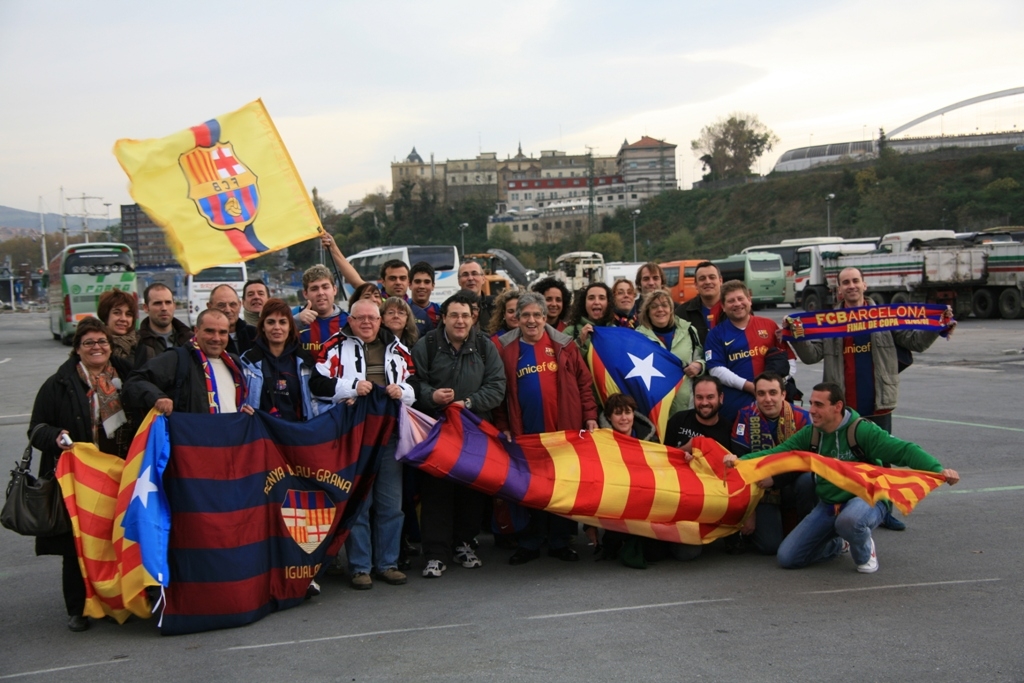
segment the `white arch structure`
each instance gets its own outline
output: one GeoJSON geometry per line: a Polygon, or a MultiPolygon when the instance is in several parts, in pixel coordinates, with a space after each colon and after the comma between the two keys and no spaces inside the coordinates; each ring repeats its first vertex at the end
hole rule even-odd
{"type": "Polygon", "coordinates": [[[1024,93],[1024,87],[1016,87],[975,97],[952,104],[927,114],[901,126],[891,131],[886,136],[893,137],[923,122],[951,111],[978,103],[1024,93]]]}

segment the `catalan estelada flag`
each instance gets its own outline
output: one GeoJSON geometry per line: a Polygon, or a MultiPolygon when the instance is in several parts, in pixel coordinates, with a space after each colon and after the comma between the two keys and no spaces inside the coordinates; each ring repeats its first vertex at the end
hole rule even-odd
{"type": "Polygon", "coordinates": [[[144,140],[121,139],[114,145],[114,154],[131,181],[130,194],[153,221],[163,228],[169,246],[186,272],[193,274],[211,266],[248,260],[317,236],[321,229],[319,219],[285,146],[261,100],[256,100],[238,110],[164,138],[144,140]]]}
{"type": "Polygon", "coordinates": [[[909,514],[917,504],[936,488],[946,481],[942,474],[909,469],[885,468],[861,462],[843,461],[803,451],[791,451],[758,458],[738,461],[735,468],[747,482],[754,483],[781,473],[810,471],[871,504],[887,499],[904,514],[909,514]]]}
{"type": "Polygon", "coordinates": [[[721,461],[726,452],[712,440],[695,440],[695,459],[688,465],[682,450],[623,436],[605,428],[591,433],[571,431],[521,436],[512,441],[470,412],[453,405],[420,443],[408,450],[411,438],[399,443],[399,458],[436,477],[448,478],[485,493],[537,509],[542,509],[593,525],[664,540],[694,544],[707,543],[737,531],[761,498],[761,489],[749,486],[736,471],[726,469],[721,461]]]}
{"type": "Polygon", "coordinates": [[[682,362],[663,347],[636,331],[622,327],[595,327],[591,336],[591,345],[586,356],[602,404],[610,394],[623,393],[632,396],[637,402],[640,412],[647,416],[655,426],[660,438],[664,435],[672,403],[685,378],[682,362]]]}

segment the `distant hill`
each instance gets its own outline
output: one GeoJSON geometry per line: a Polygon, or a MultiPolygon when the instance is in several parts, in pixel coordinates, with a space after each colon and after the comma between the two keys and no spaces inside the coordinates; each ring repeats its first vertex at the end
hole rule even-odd
{"type": "MultiPolygon", "coordinates": [[[[0,206],[0,228],[28,229],[38,233],[39,229],[39,213],[27,211],[4,206],[0,206]]],[[[62,223],[62,218],[59,214],[45,213],[43,215],[45,228],[48,234],[60,230],[62,223]]],[[[68,232],[80,232],[82,228],[82,218],[68,215],[67,220],[68,232]]],[[[107,223],[106,218],[89,218],[88,225],[90,230],[97,231],[106,229],[107,223]]],[[[116,213],[112,205],[111,223],[115,224],[120,221],[119,208],[116,213]]],[[[3,235],[2,240],[16,235],[3,235]]]]}

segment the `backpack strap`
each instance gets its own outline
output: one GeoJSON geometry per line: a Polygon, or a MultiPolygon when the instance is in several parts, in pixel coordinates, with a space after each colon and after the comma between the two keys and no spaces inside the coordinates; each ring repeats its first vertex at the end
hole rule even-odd
{"type": "Polygon", "coordinates": [[[864,451],[863,448],[858,445],[856,437],[856,428],[860,423],[865,421],[864,417],[859,417],[851,422],[847,429],[847,441],[851,451],[860,462],[867,462],[868,460],[864,451]]]}
{"type": "Polygon", "coordinates": [[[809,446],[809,451],[813,453],[819,453],[820,447],[821,435],[821,431],[816,427],[812,427],[811,440],[809,446]]]}

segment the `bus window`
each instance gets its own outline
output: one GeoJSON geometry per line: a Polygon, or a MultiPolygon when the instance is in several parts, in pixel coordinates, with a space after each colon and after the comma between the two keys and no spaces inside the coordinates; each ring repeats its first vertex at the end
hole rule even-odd
{"type": "Polygon", "coordinates": [[[779,270],[782,266],[780,260],[762,259],[750,259],[750,269],[754,272],[770,272],[779,270]]]}
{"type": "Polygon", "coordinates": [[[679,266],[674,266],[672,267],[662,268],[665,278],[663,285],[670,288],[679,284],[679,266]]]}
{"type": "Polygon", "coordinates": [[[409,247],[408,249],[410,266],[421,261],[425,261],[431,265],[436,271],[441,270],[453,270],[456,266],[454,259],[455,253],[452,247],[446,247],[442,246],[434,247],[424,246],[422,247],[409,247]]]}

